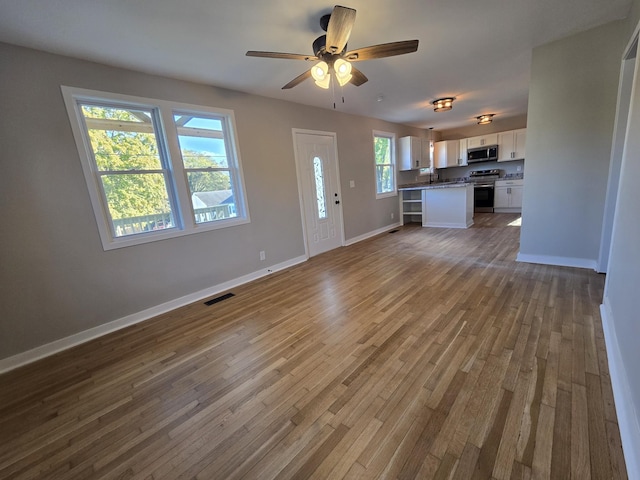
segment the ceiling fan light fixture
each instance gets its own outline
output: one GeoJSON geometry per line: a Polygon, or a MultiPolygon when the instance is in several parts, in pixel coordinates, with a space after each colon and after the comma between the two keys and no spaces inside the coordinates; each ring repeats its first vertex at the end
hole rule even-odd
{"type": "Polygon", "coordinates": [[[496,114],[485,114],[477,117],[476,116],[477,122],[477,124],[482,125],[490,124],[492,121],[492,117],[496,114]]]}
{"type": "Polygon", "coordinates": [[[329,72],[329,68],[327,62],[322,61],[314,65],[311,69],[311,75],[315,81],[316,85],[322,88],[327,89],[329,88],[330,79],[329,72]]]}
{"type": "Polygon", "coordinates": [[[334,69],[336,77],[340,86],[346,85],[353,78],[351,73],[352,67],[350,63],[341,58],[340,58],[335,61],[334,65],[334,69]]]}
{"type": "Polygon", "coordinates": [[[431,102],[434,107],[434,111],[436,112],[447,111],[452,109],[452,105],[455,98],[451,97],[445,97],[443,98],[437,99],[431,102]]]}
{"type": "Polygon", "coordinates": [[[311,77],[320,88],[328,89],[331,85],[331,74],[335,75],[335,79],[341,87],[349,83],[355,86],[360,86],[367,82],[368,78],[356,67],[351,67],[349,62],[391,57],[416,52],[418,48],[419,40],[407,40],[367,46],[355,50],[347,51],[347,46],[356,17],[356,9],[335,5],[331,13],[323,16],[320,21],[321,27],[327,33],[316,38],[312,45],[313,55],[307,55],[292,53],[248,50],[245,55],[253,57],[298,60],[311,60],[319,62],[298,76],[282,87],[282,89],[291,89],[311,77]]]}

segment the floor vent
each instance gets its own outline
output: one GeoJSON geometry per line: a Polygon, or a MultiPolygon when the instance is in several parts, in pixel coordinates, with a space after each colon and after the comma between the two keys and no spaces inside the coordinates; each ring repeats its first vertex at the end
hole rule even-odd
{"type": "Polygon", "coordinates": [[[396,233],[400,230],[397,229],[396,229],[389,231],[389,233],[396,233]]]}
{"type": "Polygon", "coordinates": [[[232,297],[235,296],[233,293],[228,293],[212,299],[205,302],[204,301],[205,305],[209,306],[215,304],[232,297]]]}

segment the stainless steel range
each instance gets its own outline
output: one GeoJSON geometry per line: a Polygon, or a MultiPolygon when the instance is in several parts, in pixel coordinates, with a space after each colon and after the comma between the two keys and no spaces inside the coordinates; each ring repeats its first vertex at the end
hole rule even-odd
{"type": "Polygon", "coordinates": [[[499,179],[500,175],[500,169],[490,169],[486,170],[478,170],[470,172],[470,182],[474,184],[474,212],[488,212],[493,213],[494,209],[494,196],[495,180],[499,179]]]}

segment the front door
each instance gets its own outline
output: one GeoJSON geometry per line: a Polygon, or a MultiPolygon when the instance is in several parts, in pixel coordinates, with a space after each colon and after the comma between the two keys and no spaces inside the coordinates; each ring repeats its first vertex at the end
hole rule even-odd
{"type": "Polygon", "coordinates": [[[343,245],[342,212],[340,202],[340,189],[336,149],[336,135],[331,133],[300,131],[294,130],[294,143],[297,169],[307,248],[308,255],[311,257],[343,245]]]}

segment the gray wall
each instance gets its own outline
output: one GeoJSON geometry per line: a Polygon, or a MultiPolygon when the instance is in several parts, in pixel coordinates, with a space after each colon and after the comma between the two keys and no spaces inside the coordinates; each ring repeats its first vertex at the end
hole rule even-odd
{"type": "Polygon", "coordinates": [[[595,263],[598,258],[610,155],[621,57],[626,37],[624,22],[613,22],[606,25],[533,49],[527,124],[527,153],[520,254],[557,257],[595,263]]]}
{"type": "MultiPolygon", "coordinates": [[[[527,155],[520,253],[535,255],[591,260],[596,265],[600,246],[616,106],[623,52],[640,17],[640,0],[634,0],[630,16],[624,21],[614,22],[535,49],[533,53],[527,127],[527,155]]],[[[638,209],[640,205],[640,136],[640,76],[637,68],[622,162],[604,296],[604,326],[607,333],[609,362],[615,390],[616,402],[630,478],[637,478],[640,473],[640,460],[638,454],[640,443],[640,378],[634,371],[640,363],[640,351],[637,344],[640,337],[640,320],[637,304],[638,286],[640,282],[640,228],[638,209]]]]}
{"type": "Polygon", "coordinates": [[[441,140],[451,140],[465,138],[487,134],[512,130],[526,128],[527,124],[527,115],[521,115],[512,117],[502,118],[497,115],[489,125],[479,125],[475,122],[455,128],[438,131],[441,140]]]}
{"type": "Polygon", "coordinates": [[[422,130],[371,119],[145,74],[8,45],[0,44],[1,145],[0,206],[3,222],[0,243],[0,359],[5,358],[88,329],[303,255],[304,249],[291,128],[310,129],[337,132],[345,235],[348,240],[397,222],[398,198],[375,199],[372,129],[383,130],[402,135],[425,135],[422,130]],[[60,88],[63,85],[234,109],[251,219],[250,224],[103,252],[60,88]],[[266,250],[267,262],[259,262],[259,250],[266,250]],[[355,180],[355,188],[349,188],[349,180],[355,180]]]}

